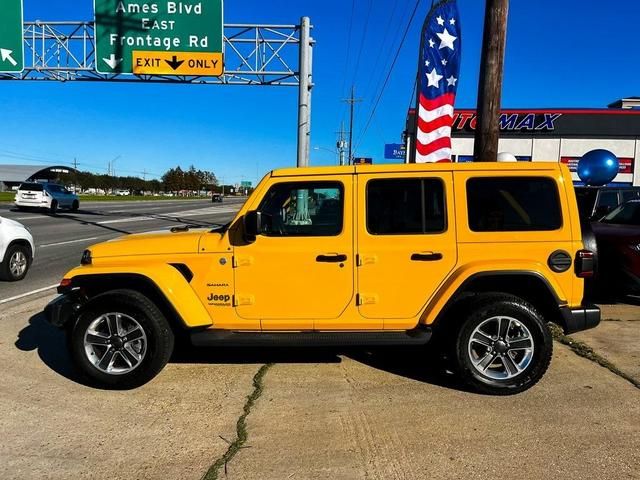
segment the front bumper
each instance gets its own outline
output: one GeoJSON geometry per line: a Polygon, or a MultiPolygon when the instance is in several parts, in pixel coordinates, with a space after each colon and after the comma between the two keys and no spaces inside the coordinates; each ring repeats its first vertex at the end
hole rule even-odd
{"type": "Polygon", "coordinates": [[[47,305],[44,310],[44,314],[47,321],[56,327],[63,328],[71,321],[75,321],[81,306],[80,301],[72,295],[66,294],[58,296],[47,305]]]}
{"type": "Polygon", "coordinates": [[[594,305],[589,305],[576,308],[571,308],[567,306],[560,307],[564,323],[563,325],[565,334],[569,334],[593,328],[599,324],[601,319],[601,313],[600,308],[594,305]]]}

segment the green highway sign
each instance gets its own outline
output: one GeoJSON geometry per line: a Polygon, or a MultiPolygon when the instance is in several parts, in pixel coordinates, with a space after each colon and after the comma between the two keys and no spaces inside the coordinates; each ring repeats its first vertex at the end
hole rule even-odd
{"type": "Polygon", "coordinates": [[[242,188],[251,188],[252,186],[252,182],[250,181],[241,181],[241,184],[240,184],[242,188]]]}
{"type": "Polygon", "coordinates": [[[223,74],[223,0],[190,0],[150,2],[146,0],[94,0],[96,51],[96,70],[103,74],[123,73],[130,74],[176,75],[218,76],[223,74]]]}
{"type": "Polygon", "coordinates": [[[23,7],[22,0],[0,0],[0,72],[5,73],[18,73],[24,71],[23,23],[23,7]]]}

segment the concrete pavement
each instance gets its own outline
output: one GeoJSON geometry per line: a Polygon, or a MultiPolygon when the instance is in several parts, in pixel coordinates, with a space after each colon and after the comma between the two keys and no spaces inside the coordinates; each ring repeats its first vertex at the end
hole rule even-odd
{"type": "MultiPolygon", "coordinates": [[[[451,377],[430,368],[421,354],[411,350],[353,351],[340,352],[321,350],[232,350],[201,351],[174,359],[156,379],[139,389],[123,392],[97,390],[81,385],[68,358],[61,333],[46,324],[39,313],[50,296],[23,303],[14,302],[0,313],[0,363],[4,371],[0,392],[0,478],[41,479],[92,478],[199,479],[236,438],[236,425],[248,395],[255,391],[251,379],[264,363],[275,363],[263,379],[263,391],[247,417],[247,443],[229,463],[226,477],[221,468],[218,478],[239,479],[474,479],[499,478],[640,479],[640,391],[626,381],[556,343],[553,364],[544,379],[531,390],[513,397],[491,397],[468,392],[451,377]]],[[[640,342],[640,328],[628,332],[640,342]]]]}

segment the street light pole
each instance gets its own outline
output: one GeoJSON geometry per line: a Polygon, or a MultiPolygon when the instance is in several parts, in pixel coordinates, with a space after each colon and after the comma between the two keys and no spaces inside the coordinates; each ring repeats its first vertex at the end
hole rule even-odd
{"type": "Polygon", "coordinates": [[[497,161],[499,136],[499,122],[505,50],[506,46],[506,35],[509,0],[486,0],[486,5],[481,66],[479,82],[477,113],[477,124],[475,132],[474,151],[474,161],[497,161]]]}

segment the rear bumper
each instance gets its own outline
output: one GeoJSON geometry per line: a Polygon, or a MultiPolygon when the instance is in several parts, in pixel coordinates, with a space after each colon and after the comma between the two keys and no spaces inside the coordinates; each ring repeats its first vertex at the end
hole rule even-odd
{"type": "Polygon", "coordinates": [[[564,322],[564,328],[565,334],[569,334],[593,328],[599,324],[601,319],[601,313],[600,308],[594,305],[589,305],[576,308],[571,308],[566,306],[560,307],[564,322]]]}
{"type": "Polygon", "coordinates": [[[74,321],[80,309],[81,305],[80,301],[75,296],[62,294],[47,304],[44,310],[44,314],[47,321],[54,326],[61,328],[64,328],[70,321],[74,321]]]}

